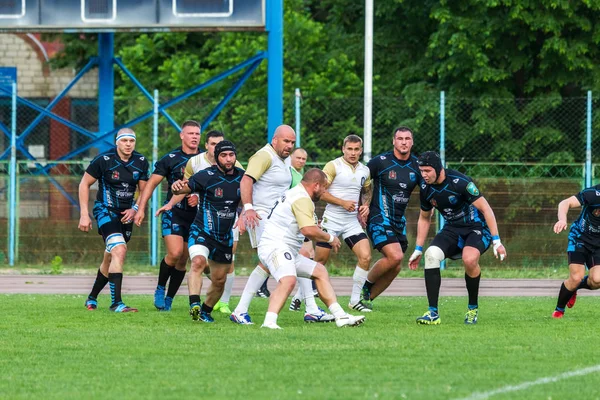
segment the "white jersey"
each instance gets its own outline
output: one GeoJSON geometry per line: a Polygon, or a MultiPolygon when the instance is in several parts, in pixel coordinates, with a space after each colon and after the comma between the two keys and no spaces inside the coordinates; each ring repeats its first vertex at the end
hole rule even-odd
{"type": "MultiPolygon", "coordinates": [[[[209,161],[208,156],[208,152],[203,152],[203,153],[196,155],[188,160],[185,170],[184,177],[185,179],[189,179],[191,176],[200,171],[210,167],[214,164],[209,161]]],[[[243,169],[242,165],[236,160],[235,166],[241,169],[243,169]]]]}
{"type": "Polygon", "coordinates": [[[315,206],[312,200],[302,184],[300,184],[285,192],[276,202],[264,224],[264,229],[259,244],[259,249],[263,248],[278,248],[283,245],[290,249],[294,255],[298,253],[304,241],[304,235],[301,234],[300,229],[309,226],[317,226],[317,218],[315,214],[315,206]]]}
{"type": "Polygon", "coordinates": [[[279,197],[290,187],[292,180],[292,176],[288,166],[285,161],[279,157],[271,145],[267,144],[250,158],[246,174],[255,180],[253,187],[253,206],[256,211],[262,215],[268,215],[276,200],[279,197]]]}
{"type": "MultiPolygon", "coordinates": [[[[334,197],[344,200],[350,200],[358,204],[362,187],[366,188],[371,184],[369,168],[360,162],[354,166],[346,162],[342,156],[327,163],[323,170],[327,176],[329,184],[327,191],[334,197]]],[[[330,218],[349,218],[356,219],[357,211],[351,212],[345,210],[342,206],[331,204],[326,204],[325,213],[330,218]]]]}

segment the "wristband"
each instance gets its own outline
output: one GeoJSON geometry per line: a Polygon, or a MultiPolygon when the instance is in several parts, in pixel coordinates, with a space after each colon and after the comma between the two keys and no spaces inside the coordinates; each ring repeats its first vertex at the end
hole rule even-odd
{"type": "Polygon", "coordinates": [[[422,246],[418,246],[418,244],[415,248],[416,251],[421,251],[421,252],[423,251],[423,247],[422,246]]]}
{"type": "Polygon", "coordinates": [[[136,204],[135,203],[132,207],[133,210],[137,212],[139,210],[139,206],[136,204]]]}
{"type": "Polygon", "coordinates": [[[199,194],[197,193],[193,193],[189,196],[194,196],[198,198],[199,198],[199,194]]]}
{"type": "Polygon", "coordinates": [[[245,203],[244,206],[244,211],[253,210],[253,205],[250,203],[245,203]]]}
{"type": "Polygon", "coordinates": [[[330,236],[328,241],[327,242],[327,243],[331,243],[335,240],[335,236],[330,233],[329,232],[329,236],[330,236]]]}
{"type": "Polygon", "coordinates": [[[494,235],[493,237],[492,235],[492,239],[493,241],[497,240],[501,240],[500,239],[499,235],[494,235]]]}

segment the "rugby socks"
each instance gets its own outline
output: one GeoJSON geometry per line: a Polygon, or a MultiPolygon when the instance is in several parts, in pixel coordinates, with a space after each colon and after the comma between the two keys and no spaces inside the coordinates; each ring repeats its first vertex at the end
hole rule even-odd
{"type": "Polygon", "coordinates": [[[469,301],[468,306],[469,309],[474,309],[478,307],[478,296],[480,280],[481,274],[474,278],[469,276],[465,272],[466,289],[467,287],[469,301]]]}
{"type": "Polygon", "coordinates": [[[200,300],[200,295],[189,295],[189,301],[190,307],[193,307],[195,305],[200,305],[201,299],[200,300]]]}
{"type": "Polygon", "coordinates": [[[167,293],[167,297],[174,298],[181,285],[186,273],[186,270],[180,271],[175,268],[171,268],[169,285],[167,293]]]}
{"type": "Polygon", "coordinates": [[[315,301],[315,300],[312,288],[312,280],[307,278],[301,278],[299,277],[297,278],[299,286],[302,291],[304,298],[305,303],[306,313],[316,315],[320,313],[320,311],[315,301]]]}
{"type": "Polygon", "coordinates": [[[586,274],[582,280],[577,288],[578,289],[584,289],[593,290],[589,287],[588,282],[588,277],[586,274]]]}
{"type": "Polygon", "coordinates": [[[564,311],[567,303],[576,291],[572,291],[568,290],[563,282],[561,285],[558,297],[556,309],[557,310],[565,312],[564,311]]]}
{"type": "Polygon", "coordinates": [[[100,269],[98,269],[97,276],[91,291],[88,297],[90,299],[96,300],[99,294],[109,281],[108,278],[101,273],[100,269]]]}
{"type": "Polygon", "coordinates": [[[267,312],[265,316],[264,324],[262,325],[275,325],[277,324],[278,314],[273,312],[267,312]]]}
{"type": "Polygon", "coordinates": [[[298,286],[298,287],[296,292],[292,299],[292,301],[297,300],[303,301],[304,297],[302,287],[299,283],[298,286]]]}
{"type": "Polygon", "coordinates": [[[207,306],[205,302],[203,302],[201,308],[201,312],[204,312],[208,314],[211,314],[213,310],[213,307],[207,306]]]}
{"type": "Polygon", "coordinates": [[[368,293],[369,299],[364,298],[366,299],[363,300],[371,300],[371,295],[370,295],[374,282],[371,282],[367,279],[366,279],[363,286],[362,285],[361,294],[361,298],[364,294],[365,297],[368,293]]]}
{"type": "Polygon", "coordinates": [[[224,291],[221,297],[220,301],[223,303],[229,303],[235,278],[235,272],[232,272],[227,274],[226,281],[224,287],[224,291]]]}
{"type": "Polygon", "coordinates": [[[337,319],[346,315],[346,313],[339,304],[340,303],[334,302],[336,303],[332,303],[328,308],[332,315],[337,319]]]}
{"type": "Polygon", "coordinates": [[[123,274],[121,273],[109,273],[108,279],[110,288],[111,298],[112,302],[111,307],[122,303],[121,293],[123,274]]]}
{"type": "Polygon", "coordinates": [[[426,268],[424,271],[425,282],[428,300],[429,306],[430,311],[438,312],[438,304],[439,294],[441,283],[441,274],[439,268],[426,268]]]}
{"type": "Polygon", "coordinates": [[[252,272],[249,277],[246,285],[241,296],[240,301],[234,311],[235,314],[239,315],[243,313],[247,313],[249,308],[250,303],[255,294],[261,286],[270,275],[257,265],[256,267],[252,272]]]}
{"type": "Polygon", "coordinates": [[[356,266],[353,276],[353,285],[351,295],[350,304],[354,304],[358,303],[361,299],[361,294],[362,288],[366,281],[368,275],[368,271],[363,270],[358,266],[356,266]]]}
{"type": "Polygon", "coordinates": [[[163,289],[166,287],[167,283],[172,271],[174,270],[174,267],[170,266],[166,263],[164,257],[161,261],[159,271],[158,279],[158,283],[157,285],[163,289]]]}

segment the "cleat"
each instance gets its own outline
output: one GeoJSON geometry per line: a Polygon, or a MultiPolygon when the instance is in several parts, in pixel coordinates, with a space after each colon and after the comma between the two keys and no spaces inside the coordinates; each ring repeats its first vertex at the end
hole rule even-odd
{"type": "Polygon", "coordinates": [[[348,304],[349,308],[362,312],[372,312],[372,302],[369,303],[371,304],[365,304],[363,299],[354,304],[350,303],[348,304]]]}
{"type": "Polygon", "coordinates": [[[157,286],[157,287],[154,294],[154,306],[159,310],[163,310],[165,307],[165,287],[161,286],[157,286]]]}
{"type": "Polygon", "coordinates": [[[200,305],[197,303],[190,307],[189,313],[193,321],[199,321],[200,319],[200,305]]]}
{"type": "Polygon", "coordinates": [[[283,329],[275,323],[268,323],[270,324],[265,324],[261,325],[261,328],[266,328],[276,330],[278,330],[283,329]]]}
{"type": "Polygon", "coordinates": [[[110,308],[110,311],[121,313],[132,312],[138,312],[138,309],[129,307],[124,304],[125,303],[120,302],[120,303],[112,305],[110,308]]]}
{"type": "Polygon", "coordinates": [[[573,308],[574,304],[575,305],[577,297],[577,292],[575,292],[571,297],[567,303],[567,307],[569,308],[573,308]]]}
{"type": "Polygon", "coordinates": [[[467,324],[475,324],[477,323],[478,313],[478,309],[476,308],[474,309],[469,309],[466,314],[465,317],[464,323],[467,324]]]}
{"type": "Polygon", "coordinates": [[[352,327],[357,326],[361,324],[365,321],[365,317],[363,316],[355,316],[348,314],[345,315],[335,320],[337,327],[352,326],[352,327]]]}
{"type": "Polygon", "coordinates": [[[301,309],[301,305],[302,303],[300,299],[294,298],[291,302],[289,307],[289,311],[300,311],[301,309]]]}
{"type": "Polygon", "coordinates": [[[216,305],[215,305],[213,309],[214,311],[218,311],[223,314],[231,314],[232,312],[226,302],[218,301],[216,305]]]}
{"type": "Polygon", "coordinates": [[[88,298],[85,303],[85,307],[89,310],[93,310],[97,309],[97,300],[96,300],[89,298],[88,298]]]}
{"type": "Polygon", "coordinates": [[[305,322],[310,323],[314,323],[321,322],[325,323],[334,321],[335,319],[333,315],[327,313],[323,310],[319,308],[319,312],[320,313],[316,314],[305,313],[304,320],[305,322]]]}
{"type": "Polygon", "coordinates": [[[235,323],[237,324],[246,325],[252,325],[253,323],[251,320],[250,316],[246,313],[239,314],[239,315],[234,312],[230,316],[230,320],[235,323]]]}
{"type": "Polygon", "coordinates": [[[210,313],[203,311],[201,311],[199,317],[199,321],[207,323],[213,323],[214,321],[210,313]]]}
{"type": "Polygon", "coordinates": [[[437,325],[441,323],[441,319],[438,313],[433,311],[427,311],[423,316],[416,319],[417,324],[430,325],[437,325]]]}
{"type": "Polygon", "coordinates": [[[171,311],[172,308],[173,298],[168,296],[164,298],[164,308],[160,311],[171,311]]]}
{"type": "Polygon", "coordinates": [[[552,315],[552,318],[558,319],[563,318],[564,314],[564,311],[556,310],[555,310],[552,315]]]}
{"type": "Polygon", "coordinates": [[[270,292],[268,289],[266,281],[265,282],[261,287],[256,293],[256,296],[263,298],[269,298],[270,296],[270,292]]]}

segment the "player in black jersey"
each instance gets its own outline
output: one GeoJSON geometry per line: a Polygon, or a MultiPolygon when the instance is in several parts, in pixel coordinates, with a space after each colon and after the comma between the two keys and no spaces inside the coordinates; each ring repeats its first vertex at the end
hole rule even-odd
{"type": "Polygon", "coordinates": [[[236,158],[236,148],[230,141],[224,140],[216,145],[215,152],[216,165],[200,171],[193,175],[189,180],[176,181],[172,186],[173,193],[177,194],[188,193],[199,193],[199,207],[194,222],[190,228],[190,235],[188,243],[190,257],[192,264],[188,279],[190,314],[193,321],[214,322],[211,313],[223,292],[227,274],[233,259],[233,230],[238,205],[240,201],[240,182],[245,171],[235,166],[236,158]],[[211,271],[211,284],[204,302],[200,306],[200,294],[202,283],[202,273],[208,265],[211,271]]]}
{"type": "Polygon", "coordinates": [[[121,300],[121,290],[123,274],[123,265],[127,250],[126,243],[130,240],[132,231],[132,221],[140,204],[134,204],[134,197],[137,187],[143,192],[148,176],[149,164],[143,155],[134,151],[136,139],[134,131],[125,127],[117,132],[116,139],[116,148],[99,155],[90,163],[79,185],[80,219],[78,228],[84,232],[91,231],[92,225],[88,207],[90,188],[94,183],[98,181],[98,188],[96,200],[94,204],[93,213],[98,225],[98,230],[105,242],[105,249],[104,256],[91,292],[86,301],[85,305],[90,310],[97,309],[97,297],[106,284],[109,283],[112,302],[110,309],[116,312],[137,312],[137,309],[128,307],[121,300]]]}
{"type": "MultiPolygon", "coordinates": [[[[171,310],[173,300],[185,276],[188,256],[186,243],[189,235],[189,228],[196,213],[195,204],[189,205],[187,199],[183,199],[170,210],[162,213],[162,235],[166,244],[167,253],[161,261],[160,266],[157,285],[154,296],[154,305],[158,310],[165,311],[171,310]],[[169,280],[170,280],[167,292],[166,287],[169,280]]],[[[146,187],[140,198],[139,202],[142,206],[134,218],[135,225],[140,226],[144,218],[146,204],[155,189],[166,176],[168,184],[168,192],[164,204],[168,203],[172,196],[171,186],[175,181],[183,179],[185,168],[189,159],[199,153],[199,147],[201,132],[201,126],[195,121],[189,120],[183,123],[180,134],[181,146],[168,153],[158,161],[146,187]]]]}
{"type": "Polygon", "coordinates": [[[413,145],[413,133],[408,127],[399,127],[394,130],[393,145],[393,150],[379,155],[370,160],[367,165],[370,171],[373,186],[372,199],[361,198],[361,202],[370,204],[367,226],[367,232],[371,240],[373,247],[381,252],[383,257],[374,264],[368,274],[362,290],[362,298],[357,306],[372,310],[372,301],[388,287],[400,271],[402,259],[407,248],[405,210],[412,192],[421,182],[421,178],[416,158],[410,153],[413,145]]]}
{"type": "Polygon", "coordinates": [[[569,233],[567,250],[570,275],[568,279],[563,282],[560,289],[556,308],[552,315],[553,318],[563,318],[566,307],[572,308],[575,303],[578,289],[584,289],[595,290],[600,288],[600,268],[594,268],[600,264],[600,184],[586,189],[560,202],[558,209],[558,220],[554,226],[554,232],[558,234],[567,228],[567,214],[569,209],[583,207],[579,216],[572,224],[569,233]],[[589,274],[584,277],[586,266],[589,270],[589,274]]]}
{"type": "Polygon", "coordinates": [[[425,314],[417,319],[418,324],[437,324],[441,323],[438,311],[438,301],[441,282],[440,263],[447,258],[457,259],[462,258],[465,269],[465,277],[469,300],[465,321],[466,324],[477,324],[478,308],[478,293],[481,272],[478,259],[489,247],[492,241],[494,254],[502,261],[506,256],[506,251],[500,240],[496,221],[493,211],[487,201],[481,194],[471,178],[454,170],[444,169],[439,155],[431,150],[420,155],[418,161],[421,174],[424,181],[420,189],[421,210],[418,222],[416,249],[409,260],[410,269],[416,269],[421,258],[424,243],[428,233],[434,208],[443,216],[445,223],[443,228],[435,237],[425,253],[425,268],[424,272],[429,308],[425,314]]]}

